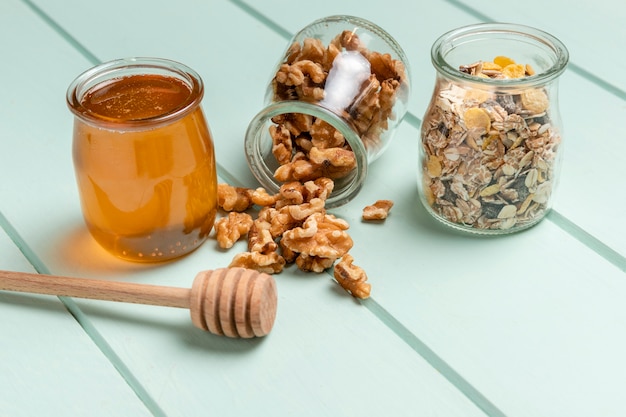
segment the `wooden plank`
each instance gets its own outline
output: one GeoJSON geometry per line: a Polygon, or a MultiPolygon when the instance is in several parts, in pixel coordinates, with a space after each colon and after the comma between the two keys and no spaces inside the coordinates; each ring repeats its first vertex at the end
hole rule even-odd
{"type": "Polygon", "coordinates": [[[571,3],[563,0],[558,0],[547,3],[534,0],[522,3],[494,3],[487,0],[471,1],[453,1],[470,11],[476,11],[482,16],[490,20],[507,22],[512,21],[544,29],[556,36],[569,48],[575,72],[598,82],[598,86],[612,92],[622,98],[626,98],[626,81],[621,77],[626,67],[626,57],[615,53],[614,44],[621,39],[626,38],[626,29],[623,24],[626,14],[623,5],[611,0],[604,0],[579,4],[573,9],[571,3]],[[610,65],[598,65],[599,62],[610,62],[610,65]]]}
{"type": "MultiPolygon", "coordinates": [[[[375,165],[365,188],[352,205],[336,211],[352,222],[357,262],[366,267],[374,286],[374,303],[364,305],[377,317],[382,317],[378,305],[396,320],[387,330],[400,335],[404,330],[423,341],[508,415],[558,415],[623,414],[624,405],[615,390],[623,385],[624,365],[620,353],[625,345],[621,337],[623,322],[623,273],[547,221],[524,234],[498,239],[475,239],[444,231],[424,214],[416,200],[414,178],[416,165],[417,133],[414,126],[403,126],[394,146],[375,165]],[[396,200],[392,216],[384,225],[359,225],[359,207],[382,195],[396,200]]],[[[611,246],[622,250],[623,222],[608,222],[604,216],[595,216],[598,201],[620,188],[621,128],[614,120],[620,120],[623,104],[574,73],[563,77],[563,110],[567,131],[579,132],[573,142],[575,156],[567,156],[557,209],[569,216],[611,246]],[[597,157],[608,163],[607,183],[598,184],[585,166],[597,157]],[[584,137],[594,137],[598,121],[607,140],[592,147],[585,146],[584,137]],[[591,106],[578,114],[576,98],[584,95],[605,106],[591,106]],[[594,197],[580,199],[580,188],[594,197]],[[584,222],[591,220],[599,231],[593,230],[584,222]]],[[[236,357],[219,355],[194,373],[196,363],[174,361],[181,343],[194,347],[199,361],[205,360],[207,345],[219,352],[237,350],[235,343],[178,331],[186,319],[182,314],[125,307],[113,313],[109,308],[88,302],[80,304],[117,344],[115,350],[124,351],[142,373],[157,381],[151,386],[156,393],[166,392],[169,405],[183,403],[191,394],[180,388],[184,373],[197,383],[211,370],[218,369],[229,386],[217,391],[243,411],[232,395],[242,379],[228,373],[236,366],[241,377],[251,370],[236,357]],[[143,362],[145,344],[156,341],[164,349],[143,362]],[[156,361],[176,375],[172,380],[162,369],[150,369],[156,361]],[[182,335],[183,342],[163,333],[164,328],[182,335]]],[[[255,358],[264,347],[278,344],[289,368],[299,364],[294,349],[315,360],[305,368],[305,375],[330,376],[329,368],[313,369],[331,349],[323,342],[346,333],[322,328],[338,315],[317,316],[317,310],[340,311],[341,323],[363,323],[362,312],[351,314],[321,289],[334,286],[286,275],[281,303],[287,313],[279,318],[280,342],[274,342],[274,335],[244,352],[255,358]],[[287,343],[294,343],[293,349],[281,349],[287,343]],[[305,333],[304,326],[317,337],[305,333]]],[[[112,278],[127,271],[131,280],[174,282],[191,275],[199,265],[223,265],[231,255],[203,249],[177,264],[151,271],[104,259],[96,252],[82,261],[68,251],[53,250],[34,233],[39,226],[52,239],[64,238],[53,231],[55,223],[80,228],[77,207],[61,212],[62,201],[73,199],[72,191],[65,192],[65,198],[49,197],[54,223],[27,225],[22,216],[14,216],[42,256],[59,271],[83,272],[112,278]]],[[[366,373],[339,368],[344,377],[329,387],[318,380],[300,382],[300,375],[290,375],[299,395],[309,388],[324,411],[323,394],[356,380],[368,395],[386,404],[390,399],[389,391],[365,387],[366,373]]],[[[220,83],[211,112],[224,139],[241,137],[244,116],[216,103],[229,103],[234,91],[225,83],[220,83]]],[[[146,49],[161,53],[180,54],[183,61],[200,58],[188,50],[170,48],[148,40],[155,32],[148,31],[128,47],[117,43],[98,46],[108,53],[146,49]]],[[[433,37],[411,48],[413,54],[424,54],[433,38],[444,31],[435,22],[422,27],[408,20],[392,26],[404,39],[433,37]],[[428,35],[419,31],[430,26],[428,35]]],[[[239,142],[226,140],[217,143],[222,160],[235,177],[245,183],[249,177],[241,160],[239,142]]],[[[385,332],[367,320],[367,332],[348,332],[354,339],[375,344],[362,355],[370,361],[387,351],[371,340],[385,332]]],[[[284,38],[261,29],[260,17],[272,16],[269,11],[253,21],[232,11],[257,36],[282,50],[284,38]]],[[[249,71],[239,68],[231,72],[240,83],[240,96],[261,97],[264,90],[245,78],[249,71]]],[[[259,68],[271,68],[275,56],[258,48],[253,54],[256,72],[266,76],[259,68]]],[[[210,43],[217,51],[247,50],[248,36],[230,43],[210,43]]],[[[221,80],[219,68],[201,64],[204,78],[221,80]]],[[[263,369],[252,367],[258,374],[282,361],[264,353],[263,369]]],[[[470,19],[445,8],[437,10],[459,21],[470,19]]],[[[269,381],[282,380],[288,370],[269,374],[269,381]]],[[[255,111],[257,106],[244,100],[242,113],[255,111]]],[[[84,44],[98,45],[97,35],[87,35],[84,44]]],[[[250,391],[262,380],[260,376],[245,387],[250,391]]],[[[425,80],[423,85],[429,95],[432,81],[425,80]]],[[[58,175],[58,184],[69,179],[70,175],[58,175]]],[[[391,376],[384,374],[381,385],[391,381],[391,376]]],[[[226,410],[230,403],[223,399],[219,406],[226,410]]],[[[90,242],[82,234],[75,242],[90,242]]],[[[431,11],[421,19],[433,21],[431,11]]],[[[271,400],[283,397],[272,391],[271,400]]],[[[294,13],[294,19],[302,19],[302,13],[294,13]]],[[[155,22],[165,18],[157,12],[155,22]]],[[[330,366],[341,361],[332,357],[330,366]]],[[[356,349],[356,344],[341,344],[356,349]]]]}
{"type": "MultiPolygon", "coordinates": [[[[8,416],[59,415],[84,416],[106,416],[129,413],[139,416],[152,415],[135,393],[57,298],[4,292],[0,291],[0,335],[0,385],[2,392],[0,399],[0,414],[8,416]]],[[[4,231],[0,228],[0,269],[33,272],[32,267],[4,231]]]]}
{"type": "MultiPolygon", "coordinates": [[[[275,414],[276,409],[301,415],[377,415],[388,413],[399,415],[422,415],[481,416],[483,404],[477,405],[398,337],[378,318],[359,306],[325,276],[302,276],[296,273],[284,273],[279,282],[279,316],[273,333],[265,339],[246,341],[219,338],[194,329],[185,310],[89,301],[74,301],[84,325],[98,332],[101,350],[108,346],[113,354],[112,365],[121,366],[145,388],[145,400],[152,400],[164,415],[186,416],[208,411],[223,415],[275,414]]],[[[258,108],[248,102],[248,74],[267,80],[267,73],[221,66],[225,57],[216,60],[212,52],[222,51],[234,58],[250,43],[249,35],[284,43],[276,35],[229,3],[197,6],[202,25],[177,26],[180,30],[162,32],[174,12],[146,6],[135,11],[143,19],[130,19],[134,5],[123,15],[117,12],[128,3],[111,4],[98,15],[78,1],[40,19],[22,10],[11,18],[22,21],[14,25],[30,28],[22,46],[6,52],[13,62],[20,62],[24,49],[48,63],[44,79],[33,62],[11,71],[16,87],[2,97],[2,110],[20,106],[22,111],[12,110],[12,122],[2,131],[16,138],[10,152],[0,155],[2,165],[13,173],[11,180],[0,179],[0,209],[40,260],[55,274],[124,280],[186,287],[198,270],[226,265],[234,253],[217,251],[214,240],[179,262],[154,267],[121,262],[103,253],[86,234],[80,216],[69,153],[71,118],[68,111],[59,104],[70,81],[79,71],[90,65],[87,58],[147,54],[179,59],[202,71],[205,79],[215,80],[214,100],[207,100],[217,121],[217,129],[229,132],[228,123],[244,130],[248,115],[234,111],[258,108]],[[262,29],[223,45],[226,36],[216,37],[232,29],[234,21],[239,26],[262,29]],[[85,30],[85,37],[75,26],[63,24],[66,43],[60,42],[48,26],[67,18],[85,30]],[[34,103],[23,98],[17,85],[28,80],[39,95],[34,103]],[[106,39],[92,29],[99,19],[115,31],[106,39]],[[179,37],[195,40],[191,49],[180,48],[179,37]],[[207,39],[216,38],[204,53],[197,39],[207,39]],[[41,123],[27,123],[30,114],[40,114],[41,123]],[[78,45],[91,53],[81,56],[70,47],[78,45]],[[230,86],[220,81],[227,75],[237,81],[230,86]],[[171,43],[159,41],[174,34],[171,43]],[[51,58],[64,54],[64,60],[51,58]],[[29,187],[34,178],[43,177],[29,187]]],[[[236,167],[235,173],[244,172],[245,164],[236,146],[229,146],[227,135],[220,135],[221,160],[236,167]]]]}
{"type": "MultiPolygon", "coordinates": [[[[440,2],[431,10],[425,10],[424,5],[418,2],[401,1],[389,6],[389,12],[381,13],[380,4],[374,3],[339,2],[331,0],[319,0],[310,13],[301,13],[287,0],[266,0],[261,3],[243,0],[235,0],[234,3],[250,14],[265,22],[268,26],[280,28],[291,36],[308,24],[320,18],[333,15],[349,15],[363,18],[375,23],[389,33],[401,46],[408,58],[412,80],[412,93],[408,111],[420,119],[427,108],[434,84],[435,71],[431,63],[430,52],[431,45],[441,34],[458,27],[481,22],[480,19],[463,12],[447,2],[440,2]],[[433,13],[445,17],[445,19],[433,18],[433,13]]],[[[266,48],[275,54],[275,60],[279,59],[290,37],[288,37],[279,48],[266,48]]],[[[267,67],[270,72],[272,67],[267,67]]]]}
{"type": "MultiPolygon", "coordinates": [[[[354,209],[347,206],[335,211],[352,223],[351,233],[356,243],[352,251],[356,263],[366,269],[372,285],[372,299],[396,320],[394,330],[400,334],[409,333],[428,345],[481,392],[493,401],[506,416],[592,415],[602,410],[606,415],[619,416],[626,410],[626,402],[615,392],[626,384],[626,361],[621,353],[626,346],[623,328],[626,317],[622,302],[626,294],[625,273],[596,254],[548,221],[519,234],[493,239],[476,238],[449,231],[424,213],[416,196],[404,179],[412,174],[414,168],[402,162],[403,154],[411,145],[401,150],[394,147],[374,164],[371,180],[351,205],[362,207],[380,198],[390,198],[395,201],[390,217],[383,223],[362,223],[354,209]],[[396,167],[392,172],[386,163],[387,157],[396,167]]],[[[366,304],[376,314],[380,314],[377,306],[366,304]]]]}
{"type": "MultiPolygon", "coordinates": [[[[624,128],[616,120],[623,119],[623,101],[571,70],[562,78],[561,103],[568,141],[562,179],[556,205],[558,213],[620,253],[616,268],[547,222],[524,234],[501,240],[475,240],[448,233],[422,214],[408,178],[414,177],[415,167],[403,154],[417,154],[416,140],[418,133],[405,126],[391,149],[374,166],[365,189],[351,205],[361,207],[379,198],[395,198],[397,204],[386,228],[396,219],[394,230],[382,230],[376,225],[351,228],[357,242],[369,238],[369,244],[355,249],[355,255],[379,281],[383,293],[373,297],[404,325],[424,340],[426,333],[414,322],[422,322],[438,341],[436,351],[445,346],[452,354],[444,357],[482,391],[487,393],[508,415],[592,414],[598,407],[610,415],[621,415],[625,405],[615,394],[613,387],[623,386],[624,363],[618,352],[624,344],[620,329],[624,314],[615,312],[623,296],[623,282],[624,223],[593,216],[595,204],[609,194],[621,201],[611,190],[619,188],[624,156],[622,134],[609,134],[624,128]],[[588,298],[605,300],[608,307],[582,313],[579,306],[588,303],[588,298]],[[618,368],[605,374],[599,370],[595,352],[607,350],[599,346],[616,346],[599,365],[600,369],[618,368]],[[601,181],[589,173],[594,161],[601,161],[606,174],[601,181]],[[510,306],[512,292],[517,300],[532,299],[532,310],[527,313],[521,300],[510,306]],[[546,290],[550,295],[536,303],[536,292],[546,290]],[[427,320],[422,314],[421,301],[432,311],[427,320]],[[597,134],[605,139],[592,145],[587,139],[597,134]],[[476,279],[488,281],[486,286],[473,287],[476,279]],[[581,106],[581,96],[586,102],[601,103],[597,106],[581,106]],[[476,334],[462,329],[474,326],[482,330],[476,334]],[[593,394],[592,398],[576,395],[577,390],[593,394]],[[592,198],[586,202],[581,201],[581,190],[592,198]],[[589,279],[600,285],[597,290],[590,289],[589,279]],[[448,310],[456,311],[451,316],[441,317],[448,310]],[[433,296],[445,293],[440,303],[433,296]],[[483,314],[475,312],[480,307],[489,311],[483,314]],[[394,161],[392,171],[384,161],[394,161]],[[478,299],[488,307],[476,306],[478,299]],[[575,379],[571,373],[580,371],[579,377],[575,379]],[[459,345],[468,346],[467,350],[458,350],[459,345]],[[529,392],[528,397],[520,396],[519,392],[529,392]],[[452,277],[465,277],[462,282],[452,277]]],[[[405,33],[411,33],[416,45],[408,51],[412,63],[416,51],[426,52],[429,48],[419,40],[445,32],[444,28],[422,25],[408,19],[389,26],[398,39],[409,38],[405,33]]],[[[292,31],[307,23],[301,13],[293,13],[282,20],[292,31]]],[[[350,206],[336,211],[356,224],[359,213],[350,206]]],[[[249,2],[266,18],[283,3],[259,6],[249,2]]],[[[623,217],[623,204],[618,202],[612,210],[614,220],[623,217]]],[[[320,9],[341,13],[350,8],[344,4],[332,9],[321,3],[320,9]]],[[[437,15],[451,16],[443,5],[437,15]]],[[[583,245],[594,246],[594,240],[582,239],[583,245]]],[[[364,14],[376,12],[360,9],[364,14]]],[[[604,20],[596,14],[597,22],[604,20]]]]}
{"type": "MultiPolygon", "coordinates": [[[[559,184],[556,190],[554,206],[559,215],[554,217],[560,227],[569,228],[573,224],[603,243],[601,251],[617,258],[621,265],[625,265],[626,247],[626,223],[616,220],[626,216],[625,194],[613,191],[620,189],[626,155],[626,125],[615,122],[626,117],[625,96],[605,87],[591,76],[570,67],[560,81],[559,102],[564,129],[564,156],[559,184]],[[594,216],[600,201],[606,201],[614,221],[608,222],[601,216],[594,216]],[[590,174],[599,163],[602,167],[602,177],[590,174]]],[[[316,3],[316,12],[310,15],[297,12],[284,0],[272,0],[261,3],[237,1],[246,12],[260,16],[288,33],[294,33],[315,19],[334,14],[356,15],[373,21],[388,31],[404,49],[411,65],[413,89],[409,111],[416,118],[421,119],[428,105],[435,80],[435,72],[430,61],[430,47],[439,36],[454,28],[484,21],[486,17],[510,22],[511,10],[508,3],[494,4],[488,1],[463,5],[461,1],[439,2],[433,11],[425,11],[422,4],[408,2],[400,4],[396,9],[409,18],[399,20],[396,13],[381,14],[377,3],[362,4],[356,9],[351,3],[326,0],[316,3]],[[433,13],[447,18],[434,20],[433,13]],[[274,10],[282,10],[284,14],[276,15],[274,10]]],[[[570,19],[562,19],[563,2],[559,1],[546,6],[529,7],[525,2],[515,6],[517,22],[529,24],[559,36],[567,46],[572,45],[572,64],[593,73],[596,69],[599,77],[605,77],[607,70],[593,63],[603,61],[609,52],[595,45],[609,44],[602,40],[623,32],[620,10],[615,13],[611,12],[610,2],[601,2],[592,18],[576,13],[572,18],[574,22],[585,21],[584,27],[597,27],[590,32],[570,30],[576,26],[570,19]]],[[[618,85],[623,82],[619,67],[626,64],[626,58],[620,57],[612,68],[613,78],[606,78],[608,82],[618,85]]],[[[419,141],[418,132],[405,139],[419,141]]]]}

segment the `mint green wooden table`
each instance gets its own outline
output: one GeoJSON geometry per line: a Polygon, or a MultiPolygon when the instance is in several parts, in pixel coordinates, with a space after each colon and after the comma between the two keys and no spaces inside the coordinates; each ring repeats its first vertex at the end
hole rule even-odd
{"type": "Polygon", "coordinates": [[[388,151],[372,165],[365,187],[353,202],[332,212],[350,222],[355,245],[351,252],[368,273],[373,297],[360,303],[345,294],[328,274],[304,275],[291,268],[276,277],[279,294],[278,316],[272,333],[264,339],[235,340],[209,335],[193,327],[185,310],[0,292],[0,416],[384,416],[546,416],[626,416],[626,202],[626,102],[625,5],[607,0],[575,5],[564,1],[495,2],[486,0],[420,2],[401,0],[384,3],[320,0],[313,5],[283,0],[249,1],[83,1],[3,0],[0,4],[0,143],[0,269],[187,287],[198,271],[226,266],[240,246],[223,253],[212,239],[185,259],[155,267],[127,263],[107,256],[87,234],[82,221],[71,161],[72,118],[64,103],[65,89],[76,75],[99,62],[127,56],[157,56],[182,61],[198,71],[207,85],[203,105],[214,136],[221,180],[238,185],[257,186],[243,157],[242,139],[248,122],[260,108],[270,71],[292,33],[317,18],[346,13],[372,20],[390,32],[409,55],[414,85],[408,116],[388,151]],[[419,125],[435,79],[428,52],[434,39],[451,28],[484,21],[506,21],[536,26],[558,36],[569,48],[572,62],[561,81],[561,108],[565,129],[566,152],[554,211],[538,226],[513,236],[483,239],[453,233],[430,219],[418,202],[416,180],[419,125]],[[381,197],[396,201],[384,226],[360,223],[361,208],[381,197]]]}

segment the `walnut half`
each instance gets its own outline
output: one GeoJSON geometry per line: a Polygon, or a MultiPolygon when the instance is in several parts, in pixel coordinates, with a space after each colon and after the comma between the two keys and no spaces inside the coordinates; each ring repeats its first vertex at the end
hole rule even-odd
{"type": "Polygon", "coordinates": [[[215,222],[216,237],[219,245],[222,249],[230,249],[240,238],[248,233],[253,223],[252,217],[246,213],[233,212],[228,213],[228,216],[222,218],[215,222]]]}
{"type": "MultiPolygon", "coordinates": [[[[242,236],[247,235],[248,251],[235,255],[229,266],[248,268],[271,274],[279,274],[287,264],[294,264],[302,271],[321,273],[334,267],[334,276],[338,283],[355,298],[366,298],[370,296],[371,286],[363,269],[353,264],[353,258],[347,253],[353,247],[353,240],[347,232],[349,225],[346,221],[326,212],[324,203],[334,187],[333,179],[322,177],[314,180],[303,182],[296,181],[283,184],[278,194],[270,195],[263,188],[251,189],[235,187],[224,184],[219,185],[219,204],[228,214],[215,223],[219,246],[225,249],[231,248],[242,236]],[[253,220],[249,214],[239,211],[248,210],[254,206],[259,207],[257,218],[253,220]]],[[[383,203],[383,210],[388,210],[393,203],[383,203]]]]}
{"type": "Polygon", "coordinates": [[[367,281],[367,276],[364,270],[360,267],[353,264],[353,257],[349,254],[345,254],[338,263],[334,266],[334,276],[341,287],[357,298],[364,299],[370,297],[371,285],[365,281],[367,281]]]}
{"type": "Polygon", "coordinates": [[[388,214],[394,203],[390,200],[378,200],[372,205],[367,206],[363,209],[362,216],[362,220],[383,220],[387,218],[388,214]]]}

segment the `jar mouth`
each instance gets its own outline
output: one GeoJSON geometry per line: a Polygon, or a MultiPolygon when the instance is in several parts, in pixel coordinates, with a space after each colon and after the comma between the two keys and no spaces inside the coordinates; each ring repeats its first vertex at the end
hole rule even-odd
{"type": "Polygon", "coordinates": [[[565,70],[569,60],[569,52],[563,43],[551,34],[529,26],[505,23],[483,23],[459,28],[445,33],[435,41],[431,49],[431,60],[439,72],[450,78],[460,81],[478,84],[501,87],[512,86],[533,86],[546,84],[560,76],[565,70]],[[518,62],[532,64],[536,71],[535,75],[520,78],[506,79],[480,78],[460,71],[458,66],[471,64],[481,59],[489,59],[499,55],[504,55],[514,59],[518,62]],[[516,46],[523,45],[524,53],[520,48],[520,56],[514,57],[516,46]]]}
{"type": "Polygon", "coordinates": [[[177,120],[185,116],[197,107],[203,98],[204,90],[203,83],[198,73],[184,64],[163,58],[141,57],[133,57],[113,60],[100,64],[85,71],[75,78],[69,86],[66,95],[66,103],[73,114],[85,122],[105,128],[131,130],[157,127],[177,120]],[[90,90],[104,82],[136,75],[149,75],[159,75],[176,78],[186,84],[190,88],[190,93],[184,101],[174,108],[157,115],[138,119],[121,120],[92,112],[83,105],[83,98],[90,90]]]}
{"type": "Polygon", "coordinates": [[[335,184],[333,191],[326,201],[326,208],[338,207],[345,204],[354,198],[361,189],[367,174],[368,165],[367,150],[359,137],[347,122],[330,110],[313,103],[294,101],[282,101],[271,104],[255,115],[249,125],[245,135],[245,153],[248,165],[253,174],[263,187],[270,193],[277,193],[282,185],[274,176],[275,169],[280,167],[272,152],[272,139],[269,132],[269,126],[273,123],[271,119],[279,115],[297,113],[308,115],[321,119],[335,128],[342,134],[354,153],[356,160],[356,166],[350,174],[333,180],[335,184]]]}

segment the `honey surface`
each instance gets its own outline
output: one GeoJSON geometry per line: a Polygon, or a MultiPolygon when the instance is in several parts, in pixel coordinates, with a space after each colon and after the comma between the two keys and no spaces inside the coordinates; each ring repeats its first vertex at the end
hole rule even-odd
{"type": "Polygon", "coordinates": [[[188,102],[191,92],[190,88],[182,81],[172,77],[149,74],[141,74],[115,79],[105,83],[99,84],[86,93],[81,103],[86,110],[95,115],[127,121],[148,119],[172,112],[181,107],[188,102]]]}

